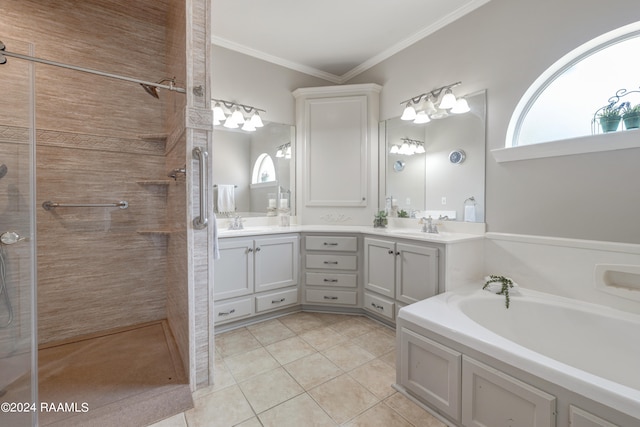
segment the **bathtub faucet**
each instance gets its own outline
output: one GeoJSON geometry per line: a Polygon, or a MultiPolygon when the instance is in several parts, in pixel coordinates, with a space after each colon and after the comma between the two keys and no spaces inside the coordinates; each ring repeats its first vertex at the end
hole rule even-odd
{"type": "Polygon", "coordinates": [[[229,222],[229,230],[241,230],[244,228],[243,225],[243,221],[240,215],[236,215],[233,219],[233,220],[229,222]]]}

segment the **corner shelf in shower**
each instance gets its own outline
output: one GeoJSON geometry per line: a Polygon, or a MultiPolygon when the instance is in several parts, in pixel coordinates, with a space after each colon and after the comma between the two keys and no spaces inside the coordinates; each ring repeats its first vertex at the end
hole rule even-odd
{"type": "Polygon", "coordinates": [[[142,230],[137,230],[137,233],[143,235],[155,235],[168,236],[174,232],[170,230],[149,229],[140,229],[142,230]]]}
{"type": "Polygon", "coordinates": [[[168,186],[173,182],[175,181],[171,180],[166,180],[162,179],[164,180],[144,180],[136,181],[137,184],[142,185],[146,185],[150,186],[154,185],[161,186],[168,186]]]}

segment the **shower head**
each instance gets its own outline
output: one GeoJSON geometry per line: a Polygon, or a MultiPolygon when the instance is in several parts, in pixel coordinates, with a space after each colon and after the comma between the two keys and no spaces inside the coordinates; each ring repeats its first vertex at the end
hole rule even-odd
{"type": "MultiPolygon", "coordinates": [[[[148,84],[140,83],[141,85],[147,93],[156,98],[159,99],[158,89],[157,86],[151,85],[153,84],[148,84]]],[[[158,85],[160,85],[166,82],[170,82],[169,83],[170,90],[174,90],[173,88],[175,84],[175,77],[171,78],[165,78],[155,83],[158,85]]]]}
{"type": "Polygon", "coordinates": [[[1,164],[0,167],[0,179],[4,177],[7,174],[8,170],[7,166],[5,164],[1,164]]]}
{"type": "Polygon", "coordinates": [[[159,99],[159,95],[156,87],[141,83],[142,84],[140,84],[147,93],[154,97],[159,99]]]}

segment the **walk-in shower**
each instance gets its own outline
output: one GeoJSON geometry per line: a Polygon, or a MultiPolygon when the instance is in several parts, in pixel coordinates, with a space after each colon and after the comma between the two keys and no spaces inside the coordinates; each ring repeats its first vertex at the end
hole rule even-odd
{"type": "MultiPolygon", "coordinates": [[[[186,90],[175,83],[185,81],[182,62],[173,63],[165,46],[174,36],[161,24],[95,11],[96,0],[77,5],[77,17],[60,13],[65,7],[29,4],[19,7],[8,6],[6,26],[0,37],[0,89],[4,99],[0,108],[0,392],[3,401],[28,402],[89,402],[87,414],[45,412],[14,415],[0,412],[0,426],[20,426],[55,423],[84,424],[85,419],[67,420],[86,415],[96,425],[146,425],[158,417],[168,416],[192,407],[187,362],[177,344],[168,305],[183,297],[167,288],[182,281],[169,279],[170,269],[180,271],[187,260],[186,245],[176,239],[169,243],[169,234],[188,224],[178,205],[169,213],[172,203],[185,203],[186,180],[169,180],[166,170],[186,164],[186,132],[175,132],[183,117],[186,90]],[[96,48],[107,33],[91,32],[80,40],[75,37],[78,15],[100,27],[118,28],[124,35],[108,33],[112,43],[96,48]],[[145,50],[121,48],[139,36],[145,40],[145,50]],[[157,77],[149,81],[121,75],[138,71],[157,77]],[[52,61],[46,57],[92,66],[96,69],[52,61]],[[143,95],[138,83],[160,103],[143,95]],[[33,40],[33,45],[17,41],[15,37],[33,40]],[[47,22],[57,22],[53,36],[47,22]],[[149,401],[164,402],[149,410],[149,401]],[[168,144],[169,135],[178,137],[168,144]]],[[[137,5],[122,1],[122,6],[136,9],[137,5]]]]}

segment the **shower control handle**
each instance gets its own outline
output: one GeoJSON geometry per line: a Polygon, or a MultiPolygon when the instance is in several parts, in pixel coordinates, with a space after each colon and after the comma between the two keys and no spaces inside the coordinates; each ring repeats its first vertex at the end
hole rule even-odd
{"type": "Polygon", "coordinates": [[[0,235],[0,243],[4,244],[5,245],[10,245],[26,240],[27,238],[23,236],[21,236],[16,232],[12,231],[8,231],[3,233],[0,235]]]}

